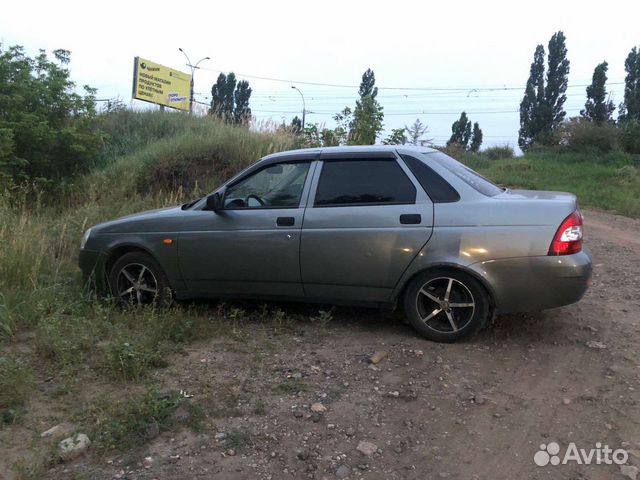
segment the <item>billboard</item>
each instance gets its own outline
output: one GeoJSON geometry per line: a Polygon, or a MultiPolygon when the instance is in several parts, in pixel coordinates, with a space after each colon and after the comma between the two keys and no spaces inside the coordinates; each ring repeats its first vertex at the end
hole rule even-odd
{"type": "Polygon", "coordinates": [[[134,62],[133,89],[133,98],[185,111],[190,111],[190,93],[191,75],[175,70],[140,57],[135,57],[134,62]]]}

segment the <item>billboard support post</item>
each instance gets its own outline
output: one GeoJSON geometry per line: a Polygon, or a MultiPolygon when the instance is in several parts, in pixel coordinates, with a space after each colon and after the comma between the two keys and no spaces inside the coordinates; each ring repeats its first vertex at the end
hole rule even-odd
{"type": "Polygon", "coordinates": [[[200,63],[206,60],[211,60],[208,56],[201,59],[194,65],[191,62],[188,56],[184,50],[179,47],[178,50],[183,53],[187,60],[187,66],[191,68],[190,96],[190,113],[193,114],[194,92],[194,80],[195,70],[199,68],[200,63]]]}

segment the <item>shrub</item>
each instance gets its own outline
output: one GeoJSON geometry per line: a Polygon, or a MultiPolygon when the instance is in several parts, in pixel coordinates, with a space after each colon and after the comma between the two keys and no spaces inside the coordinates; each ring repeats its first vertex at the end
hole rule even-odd
{"type": "Polygon", "coordinates": [[[514,158],[515,154],[514,149],[510,145],[506,144],[501,146],[496,146],[490,147],[484,150],[482,154],[486,155],[490,160],[494,160],[514,158]]]}
{"type": "Polygon", "coordinates": [[[0,111],[0,173],[12,178],[17,182],[36,182],[54,188],[58,183],[53,181],[88,171],[103,146],[103,138],[95,123],[95,90],[85,87],[85,96],[75,93],[75,84],[70,80],[68,66],[71,54],[65,50],[53,50],[54,60],[50,60],[42,50],[35,58],[28,57],[21,46],[14,46],[4,50],[0,44],[0,90],[2,94],[2,107],[0,111]]]}
{"type": "Polygon", "coordinates": [[[640,121],[636,120],[633,120],[622,123],[620,126],[620,135],[619,135],[621,146],[626,152],[634,154],[640,154],[640,121]]]}
{"type": "Polygon", "coordinates": [[[594,153],[606,153],[614,150],[618,148],[618,132],[615,125],[606,123],[600,125],[579,117],[574,117],[564,122],[557,130],[554,134],[555,139],[554,143],[560,146],[560,148],[575,152],[594,153]]]}
{"type": "Polygon", "coordinates": [[[435,147],[439,150],[449,156],[455,159],[460,159],[464,156],[466,152],[463,146],[457,143],[450,143],[444,147],[435,147]]]}

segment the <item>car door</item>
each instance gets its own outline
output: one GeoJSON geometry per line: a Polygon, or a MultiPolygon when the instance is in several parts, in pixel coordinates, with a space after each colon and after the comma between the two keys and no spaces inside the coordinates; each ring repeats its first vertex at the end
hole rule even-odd
{"type": "Polygon", "coordinates": [[[389,302],[394,287],[407,267],[430,238],[433,224],[433,204],[404,163],[391,151],[374,153],[364,152],[347,155],[338,153],[322,153],[315,172],[308,206],[304,218],[301,246],[301,272],[306,295],[313,298],[354,302],[389,302]]]}
{"type": "Polygon", "coordinates": [[[189,290],[199,295],[268,296],[303,296],[299,259],[300,235],[304,211],[312,177],[315,156],[303,155],[259,166],[226,186],[223,202],[223,209],[217,212],[203,210],[191,212],[186,216],[184,230],[179,239],[179,259],[181,272],[189,290]]]}

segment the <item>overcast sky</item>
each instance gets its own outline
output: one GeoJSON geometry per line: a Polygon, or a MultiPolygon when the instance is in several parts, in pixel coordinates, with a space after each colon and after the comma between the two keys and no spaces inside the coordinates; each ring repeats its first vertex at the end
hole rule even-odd
{"type": "MultiPolygon", "coordinates": [[[[211,57],[195,75],[196,99],[207,103],[211,87],[220,71],[234,71],[240,79],[247,78],[253,89],[251,108],[259,121],[290,119],[302,110],[300,95],[289,87],[296,85],[303,91],[307,101],[307,123],[318,122],[333,127],[332,113],[354,104],[361,76],[366,67],[374,70],[385,115],[385,130],[401,127],[419,118],[429,126],[429,136],[442,145],[450,134],[451,124],[463,109],[483,128],[486,146],[508,143],[516,146],[519,117],[517,112],[536,44],[546,44],[555,30],[565,31],[571,68],[566,109],[569,115],[577,115],[585,102],[585,84],[590,82],[594,67],[604,60],[609,61],[609,88],[616,105],[622,100],[625,58],[632,47],[640,44],[640,1],[520,1],[356,2],[325,0],[321,2],[288,1],[180,2],[84,2],[24,0],[4,3],[0,20],[0,41],[5,45],[21,44],[33,55],[39,49],[65,48],[72,52],[72,78],[78,83],[97,87],[99,98],[118,97],[131,103],[133,56],[140,56],[186,72],[184,56],[177,49],[182,46],[194,62],[203,57],[211,57]],[[309,86],[295,81],[345,85],[352,87],[309,86]],[[474,91],[482,88],[507,86],[516,90],[474,91]],[[254,76],[288,80],[283,82],[258,79],[254,76]]],[[[146,109],[144,102],[133,101],[133,105],[146,109]]]]}

